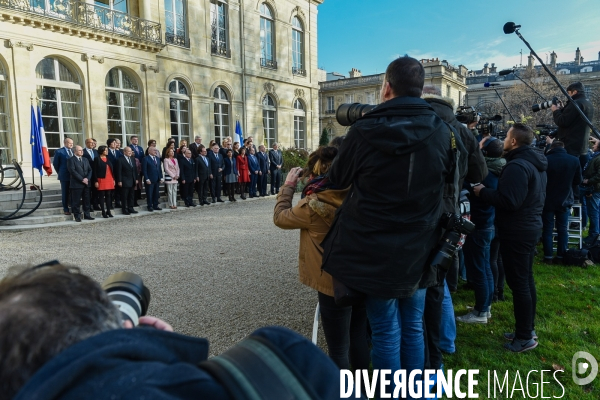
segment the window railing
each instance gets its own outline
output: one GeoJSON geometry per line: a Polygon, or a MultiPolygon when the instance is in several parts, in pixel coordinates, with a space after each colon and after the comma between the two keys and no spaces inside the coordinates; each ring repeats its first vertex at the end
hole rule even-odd
{"type": "Polygon", "coordinates": [[[218,44],[213,42],[212,44],[211,42],[211,54],[229,58],[231,57],[231,53],[229,49],[227,48],[226,43],[222,43],[218,44]]]}
{"type": "Polygon", "coordinates": [[[292,67],[292,73],[295,75],[306,76],[306,70],[296,67],[292,67]]]}
{"type": "Polygon", "coordinates": [[[161,30],[161,24],[132,16],[128,14],[112,10],[79,0],[56,0],[52,3],[48,0],[0,0],[0,7],[32,13],[95,29],[144,40],[151,41],[157,43],[162,43],[161,30]]]}
{"type": "Polygon", "coordinates": [[[180,35],[176,35],[172,33],[166,32],[165,35],[165,41],[167,44],[171,44],[187,48],[190,48],[190,41],[189,37],[180,35]]]}
{"type": "Polygon", "coordinates": [[[262,58],[261,57],[260,62],[262,67],[270,68],[273,69],[277,69],[277,63],[275,60],[262,58]]]}

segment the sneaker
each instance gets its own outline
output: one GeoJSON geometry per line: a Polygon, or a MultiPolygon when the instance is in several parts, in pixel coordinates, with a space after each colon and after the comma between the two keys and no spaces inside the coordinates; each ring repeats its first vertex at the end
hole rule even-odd
{"type": "MultiPolygon", "coordinates": [[[[514,332],[510,332],[508,333],[504,333],[504,338],[507,340],[511,341],[515,339],[515,334],[514,332]]],[[[537,341],[538,337],[535,330],[532,330],[532,339],[537,341]]]]}
{"type": "Polygon", "coordinates": [[[538,346],[538,342],[533,339],[525,340],[515,338],[509,343],[504,343],[504,348],[513,352],[518,353],[527,351],[533,349],[538,346]]]}
{"type": "MultiPolygon", "coordinates": [[[[491,306],[490,305],[490,310],[485,313],[485,317],[489,319],[492,318],[491,310],[491,306]]],[[[471,310],[471,312],[475,312],[474,307],[468,306],[467,305],[467,310],[471,310]]]]}
{"type": "Polygon", "coordinates": [[[473,311],[463,316],[459,316],[455,319],[460,322],[467,323],[474,323],[487,324],[488,320],[487,316],[479,316],[477,312],[473,311]]]}
{"type": "Polygon", "coordinates": [[[591,266],[595,266],[594,265],[593,261],[592,261],[588,259],[584,261],[581,267],[584,269],[585,269],[591,266]]]}

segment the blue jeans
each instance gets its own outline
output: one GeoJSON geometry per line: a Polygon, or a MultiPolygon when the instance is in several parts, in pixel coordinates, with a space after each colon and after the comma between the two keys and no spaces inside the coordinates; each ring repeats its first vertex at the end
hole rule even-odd
{"type": "Polygon", "coordinates": [[[488,312],[493,299],[494,289],[494,281],[490,264],[490,245],[494,235],[494,227],[487,229],[476,229],[473,233],[468,235],[463,249],[469,282],[473,284],[475,295],[475,303],[474,310],[479,313],[488,312]]]}
{"type": "Polygon", "coordinates": [[[405,369],[407,379],[413,369],[423,369],[425,361],[425,352],[423,322],[423,315],[425,304],[426,289],[418,289],[411,298],[391,299],[385,299],[367,295],[366,303],[367,313],[372,332],[372,349],[371,356],[373,369],[390,369],[393,375],[396,370],[405,369]]]}
{"type": "Polygon", "coordinates": [[[600,196],[600,192],[593,192],[591,196],[586,196],[586,198],[588,217],[590,221],[590,225],[588,233],[588,237],[594,237],[600,233],[599,228],[599,212],[600,196]]]}
{"type": "Polygon", "coordinates": [[[452,300],[448,286],[446,282],[444,282],[444,296],[442,304],[442,314],[440,330],[440,335],[439,346],[442,351],[451,354],[455,352],[456,327],[456,323],[452,300]]]}
{"type": "Polygon", "coordinates": [[[543,211],[542,215],[543,225],[542,241],[544,252],[544,258],[552,259],[553,255],[553,231],[555,224],[558,233],[557,244],[557,257],[562,258],[567,249],[568,243],[568,225],[569,209],[562,211],[543,211]]]}

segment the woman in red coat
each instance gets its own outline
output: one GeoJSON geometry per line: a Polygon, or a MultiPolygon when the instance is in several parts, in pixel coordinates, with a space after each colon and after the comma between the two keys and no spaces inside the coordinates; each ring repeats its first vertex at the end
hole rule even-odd
{"type": "Polygon", "coordinates": [[[250,182],[250,173],[248,165],[248,160],[246,156],[246,149],[243,147],[239,149],[239,153],[240,153],[237,157],[237,167],[239,175],[238,176],[238,180],[241,194],[240,198],[246,200],[245,193],[245,189],[246,185],[250,182]]]}

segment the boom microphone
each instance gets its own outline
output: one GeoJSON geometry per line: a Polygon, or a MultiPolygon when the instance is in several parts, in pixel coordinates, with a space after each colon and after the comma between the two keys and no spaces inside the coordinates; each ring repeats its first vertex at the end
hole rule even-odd
{"type": "Polygon", "coordinates": [[[484,87],[488,87],[499,86],[501,85],[497,83],[493,83],[488,82],[484,83],[484,87]]]}
{"type": "Polygon", "coordinates": [[[507,70],[503,70],[498,73],[499,76],[504,76],[512,73],[516,71],[513,69],[505,69],[507,70]]]}
{"type": "Polygon", "coordinates": [[[505,34],[511,34],[521,27],[521,25],[517,25],[513,22],[508,22],[504,25],[503,30],[505,34]]]}

